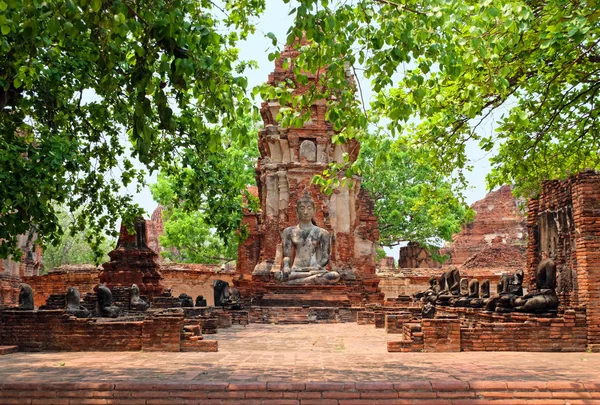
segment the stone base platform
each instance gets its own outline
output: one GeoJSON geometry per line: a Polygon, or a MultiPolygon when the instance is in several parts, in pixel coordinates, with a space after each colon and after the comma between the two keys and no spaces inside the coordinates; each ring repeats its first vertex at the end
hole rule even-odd
{"type": "Polygon", "coordinates": [[[252,304],[257,306],[270,307],[351,307],[351,302],[347,294],[347,288],[343,285],[296,285],[274,284],[264,285],[264,292],[256,296],[252,304]]]}

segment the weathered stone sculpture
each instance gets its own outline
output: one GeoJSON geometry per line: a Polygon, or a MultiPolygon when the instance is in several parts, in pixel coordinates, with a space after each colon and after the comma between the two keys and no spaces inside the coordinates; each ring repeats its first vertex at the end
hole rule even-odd
{"type": "Polygon", "coordinates": [[[430,319],[435,317],[436,309],[436,308],[432,303],[428,302],[423,306],[422,311],[422,318],[428,318],[430,319]]]}
{"type": "Polygon", "coordinates": [[[460,283],[460,298],[455,298],[450,301],[451,304],[457,307],[466,307],[470,306],[472,300],[471,293],[471,289],[470,291],[471,285],[467,278],[461,278],[460,283]]]}
{"type": "Polygon", "coordinates": [[[224,295],[224,290],[230,287],[228,283],[222,280],[216,280],[213,282],[214,296],[214,306],[216,307],[220,307],[224,305],[223,300],[222,302],[224,295]]]}
{"type": "Polygon", "coordinates": [[[460,296],[463,297],[468,297],[470,292],[469,287],[469,282],[467,278],[461,278],[460,283],[460,296]]]}
{"type": "Polygon", "coordinates": [[[413,294],[413,299],[417,300],[421,300],[424,302],[430,302],[430,297],[435,296],[433,300],[434,301],[440,291],[438,283],[436,278],[432,276],[429,280],[429,287],[427,290],[419,292],[413,294]]]}
{"type": "Polygon", "coordinates": [[[224,281],[220,280],[215,280],[213,286],[214,284],[214,291],[215,307],[222,307],[230,309],[241,309],[242,304],[241,297],[239,290],[235,288],[230,288],[228,283],[224,281]]]}
{"type": "Polygon", "coordinates": [[[469,292],[468,294],[468,298],[479,298],[479,287],[480,289],[479,281],[476,279],[472,279],[469,283],[468,288],[469,292]]]}
{"type": "Polygon", "coordinates": [[[556,310],[559,304],[558,298],[555,291],[556,285],[556,263],[543,252],[543,259],[537,267],[535,272],[536,290],[519,299],[515,300],[515,309],[524,312],[538,313],[556,310]]]}
{"type": "Polygon", "coordinates": [[[195,304],[196,307],[205,307],[207,306],[207,302],[202,295],[198,295],[200,296],[197,296],[195,304]]]}
{"type": "Polygon", "coordinates": [[[112,305],[112,292],[108,287],[103,284],[99,284],[95,289],[97,294],[98,300],[98,304],[101,316],[106,317],[114,318],[118,317],[120,313],[120,309],[117,307],[112,305]]]}
{"type": "Polygon", "coordinates": [[[187,294],[185,293],[181,293],[179,296],[179,298],[181,302],[181,306],[184,307],[194,307],[193,298],[187,294]]]}
{"type": "Polygon", "coordinates": [[[274,273],[275,280],[288,284],[333,284],[340,280],[339,273],[325,269],[330,259],[330,249],[331,239],[328,232],[314,224],[315,204],[309,194],[305,193],[297,203],[296,210],[299,221],[298,225],[286,228],[282,233],[283,255],[283,263],[282,270],[274,273]]]}
{"type": "Polygon", "coordinates": [[[67,307],[66,312],[78,318],[87,318],[91,316],[90,310],[81,305],[81,299],[79,291],[76,287],[70,287],[67,292],[66,297],[67,307]]]}
{"type": "Polygon", "coordinates": [[[481,298],[486,299],[490,297],[490,282],[488,279],[484,279],[481,283],[480,288],[480,294],[481,298]]]}
{"type": "Polygon", "coordinates": [[[140,296],[140,290],[137,284],[133,284],[130,290],[130,310],[144,311],[149,308],[150,304],[140,296]]]}
{"type": "Polygon", "coordinates": [[[441,284],[445,286],[438,296],[436,301],[436,305],[448,305],[451,299],[458,297],[460,293],[460,272],[455,266],[451,266],[443,275],[441,279],[441,284]]]}
{"type": "Polygon", "coordinates": [[[19,300],[19,310],[34,310],[34,296],[32,288],[26,283],[20,283],[19,300]]]}
{"type": "Polygon", "coordinates": [[[495,311],[500,297],[508,293],[509,290],[508,287],[510,283],[510,277],[507,273],[503,273],[500,278],[497,285],[497,293],[493,296],[489,297],[485,302],[485,309],[488,311],[495,311]]]}

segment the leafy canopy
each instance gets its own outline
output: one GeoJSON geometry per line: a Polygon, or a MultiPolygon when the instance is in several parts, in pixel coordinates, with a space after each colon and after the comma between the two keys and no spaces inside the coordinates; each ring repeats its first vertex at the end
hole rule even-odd
{"type": "MultiPolygon", "coordinates": [[[[19,254],[16,244],[16,236],[32,230],[47,244],[59,244],[63,231],[55,206],[64,205],[76,215],[74,227],[89,230],[96,253],[100,254],[103,232],[113,232],[122,216],[128,224],[143,211],[133,203],[131,193],[123,187],[144,185],[145,171],[162,170],[174,178],[182,176],[184,181],[200,180],[188,190],[213,196],[212,206],[219,206],[220,196],[210,188],[217,179],[201,176],[219,162],[215,154],[222,150],[221,128],[227,127],[234,138],[247,138],[246,125],[239,124],[252,108],[246,93],[247,80],[242,74],[248,64],[238,61],[237,41],[255,29],[249,22],[264,9],[264,0],[224,0],[219,4],[203,0],[116,0],[112,1],[90,0],[43,1],[0,0],[0,196],[0,257],[19,254]]],[[[227,222],[228,213],[217,213],[206,220],[223,234],[237,225],[227,222]]],[[[187,203],[193,206],[194,194],[189,194],[187,203]]]]}
{"type": "MultiPolygon", "coordinates": [[[[231,133],[227,130],[221,138],[229,143],[224,149],[211,156],[209,161],[200,173],[188,169],[176,176],[169,176],[163,173],[159,174],[157,183],[152,184],[150,188],[154,199],[166,208],[162,212],[164,227],[164,234],[160,239],[161,245],[164,249],[162,255],[172,261],[194,263],[221,263],[236,260],[238,241],[245,236],[244,229],[238,229],[242,217],[243,197],[251,209],[256,209],[254,198],[246,192],[247,186],[255,184],[254,167],[258,154],[257,137],[235,141],[231,139],[231,133]],[[226,224],[235,224],[235,227],[227,228],[226,224]],[[219,229],[228,229],[225,233],[219,229]]],[[[247,119],[244,123],[250,132],[255,132],[253,120],[247,119]]]]}
{"type": "MultiPolygon", "coordinates": [[[[58,245],[51,245],[46,247],[43,252],[43,260],[45,271],[64,265],[81,264],[91,263],[95,261],[95,256],[88,242],[88,236],[85,232],[77,231],[73,233],[67,231],[60,239],[58,245]]],[[[59,207],[56,211],[58,218],[60,227],[66,230],[70,228],[73,222],[73,216],[63,208],[59,207]]],[[[101,260],[104,262],[109,260],[107,253],[115,247],[116,240],[108,236],[104,240],[100,247],[102,254],[101,260]]]]}
{"type": "MultiPolygon", "coordinates": [[[[287,44],[304,35],[309,42],[303,46],[304,53],[293,64],[300,81],[308,73],[319,74],[320,83],[309,96],[292,101],[300,112],[284,111],[283,121],[292,123],[306,118],[302,113],[314,98],[326,97],[329,101],[328,118],[344,137],[364,136],[369,123],[377,124],[391,135],[405,138],[429,153],[421,159],[444,175],[456,175],[464,181],[463,171],[471,168],[466,153],[467,142],[477,142],[484,151],[493,151],[492,171],[486,180],[490,189],[505,183],[514,183],[517,193],[527,196],[536,194],[542,180],[562,177],[585,168],[600,168],[600,126],[598,101],[600,86],[600,13],[597,1],[541,0],[360,0],[356,1],[300,0],[292,10],[296,21],[288,32],[287,44]],[[370,81],[374,96],[369,106],[362,103],[363,93],[359,83],[347,77],[357,77],[359,72],[370,81]],[[485,134],[479,129],[485,119],[503,113],[495,134],[485,134]]],[[[286,89],[265,88],[259,90],[268,98],[280,97],[286,103],[290,97],[286,89]]]]}
{"type": "Polygon", "coordinates": [[[430,166],[419,163],[417,157],[424,151],[404,148],[388,139],[377,143],[364,141],[361,147],[358,163],[363,179],[362,185],[368,190],[375,201],[375,212],[378,217],[380,233],[379,244],[386,246],[393,246],[405,241],[413,241],[429,248],[438,248],[443,241],[452,241],[452,235],[460,231],[462,226],[474,218],[474,212],[455,196],[451,184],[441,179],[430,166]]]}

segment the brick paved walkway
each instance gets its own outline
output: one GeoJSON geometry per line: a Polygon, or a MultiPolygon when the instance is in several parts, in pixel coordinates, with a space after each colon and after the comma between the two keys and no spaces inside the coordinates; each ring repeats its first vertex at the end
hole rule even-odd
{"type": "Polygon", "coordinates": [[[551,381],[600,382],[600,354],[584,353],[465,352],[459,353],[387,353],[386,340],[398,340],[399,335],[388,335],[381,329],[353,324],[285,325],[252,325],[220,329],[218,334],[204,337],[219,341],[219,353],[80,352],[42,353],[18,353],[0,357],[0,380],[7,383],[32,381],[63,382],[143,381],[147,382],[256,381],[284,382],[305,381],[362,381],[446,380],[551,381]]]}

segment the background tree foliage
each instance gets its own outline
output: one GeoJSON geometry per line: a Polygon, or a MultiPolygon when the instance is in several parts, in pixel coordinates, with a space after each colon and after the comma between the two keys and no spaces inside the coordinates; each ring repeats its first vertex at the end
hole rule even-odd
{"type": "MultiPolygon", "coordinates": [[[[255,184],[254,169],[258,153],[258,139],[255,135],[249,139],[232,140],[230,132],[226,131],[222,138],[227,143],[224,149],[212,155],[200,173],[190,169],[171,177],[161,172],[157,182],[150,187],[154,199],[166,208],[163,212],[164,234],[160,239],[164,257],[175,262],[200,263],[218,263],[234,261],[237,257],[238,241],[246,236],[244,228],[239,228],[242,216],[243,198],[247,203],[247,207],[257,210],[257,202],[246,191],[247,186],[255,184]],[[236,224],[226,232],[216,232],[219,223],[224,230],[228,224],[236,224]],[[214,199],[215,194],[220,196],[214,199]]],[[[248,132],[257,133],[252,119],[246,119],[243,125],[248,126],[248,132]]]]}
{"type": "MultiPolygon", "coordinates": [[[[104,232],[113,232],[122,216],[129,223],[142,212],[122,186],[143,185],[146,173],[134,165],[138,160],[150,171],[162,170],[180,183],[189,183],[186,205],[199,206],[202,202],[194,201],[196,194],[210,198],[209,208],[228,206],[228,194],[218,194],[217,179],[202,175],[220,161],[216,156],[222,149],[221,128],[227,127],[234,139],[248,137],[242,118],[251,110],[251,102],[245,95],[247,80],[242,74],[248,64],[238,61],[237,41],[253,29],[249,21],[264,9],[264,0],[224,0],[218,5],[212,1],[180,0],[67,0],[53,1],[0,0],[0,189],[0,257],[20,254],[16,246],[16,236],[30,230],[36,233],[45,244],[59,244],[63,231],[55,207],[64,204],[75,217],[74,228],[90,231],[92,247],[100,254],[104,232]]],[[[205,220],[224,236],[238,225],[227,222],[228,213],[216,212],[205,220]]]]}
{"type": "Polygon", "coordinates": [[[375,212],[378,217],[380,233],[379,243],[384,246],[394,246],[405,241],[417,242],[433,251],[441,246],[442,242],[452,240],[452,235],[460,231],[462,226],[474,218],[474,213],[464,202],[457,198],[450,183],[441,179],[430,166],[418,162],[418,154],[426,151],[402,148],[387,139],[379,142],[363,142],[358,160],[358,166],[363,177],[362,186],[368,190],[375,201],[375,212]]]}
{"type": "MultiPolygon", "coordinates": [[[[82,264],[94,263],[95,256],[88,242],[88,235],[84,232],[76,232],[72,234],[67,231],[60,239],[58,245],[51,245],[46,247],[43,252],[43,260],[45,272],[63,265],[82,264]]],[[[73,216],[60,206],[56,211],[61,229],[67,230],[71,227],[73,220],[73,216]]],[[[107,253],[116,247],[116,239],[107,236],[99,247],[102,253],[101,261],[105,262],[109,260],[107,253]]]]}
{"type": "Polygon", "coordinates": [[[377,124],[391,135],[429,151],[421,160],[445,175],[454,175],[463,180],[463,171],[470,168],[466,155],[466,146],[469,141],[477,142],[486,152],[495,149],[491,173],[487,178],[489,189],[507,182],[514,184],[519,195],[529,196],[537,194],[542,180],[562,177],[585,168],[600,168],[600,138],[598,97],[600,86],[600,9],[597,1],[539,0],[361,0],[352,2],[321,0],[299,0],[291,12],[295,15],[295,22],[288,32],[287,44],[304,35],[309,40],[302,55],[294,64],[299,81],[305,80],[307,72],[317,73],[319,67],[328,66],[326,72],[319,74],[320,85],[307,95],[292,101],[285,88],[270,89],[264,86],[260,91],[267,98],[279,98],[285,103],[292,103],[297,111],[284,111],[283,122],[297,124],[306,118],[307,108],[314,98],[326,97],[330,105],[328,116],[344,138],[364,135],[369,122],[377,124]],[[375,96],[368,107],[361,103],[362,91],[360,84],[345,75],[356,76],[359,71],[370,81],[375,96]],[[490,135],[477,130],[496,111],[503,114],[496,132],[490,135]]]}

